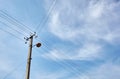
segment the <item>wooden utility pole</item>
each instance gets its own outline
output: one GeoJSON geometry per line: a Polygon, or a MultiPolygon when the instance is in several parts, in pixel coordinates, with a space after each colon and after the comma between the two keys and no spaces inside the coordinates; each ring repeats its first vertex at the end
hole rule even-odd
{"type": "MultiPolygon", "coordinates": [[[[27,61],[26,72],[26,74],[25,79],[30,79],[30,69],[32,57],[32,53],[33,43],[33,37],[34,37],[36,33],[32,34],[31,34],[29,38],[27,38],[29,37],[25,38],[27,42],[29,39],[29,48],[27,61]]],[[[36,45],[33,46],[40,47],[41,45],[41,43],[37,43],[36,45]]]]}
{"type": "Polygon", "coordinates": [[[31,35],[27,40],[29,40],[29,48],[27,61],[26,72],[26,78],[24,79],[30,79],[30,71],[31,61],[32,57],[31,59],[32,53],[32,48],[33,44],[32,46],[33,42],[33,37],[35,34],[31,35]]]}

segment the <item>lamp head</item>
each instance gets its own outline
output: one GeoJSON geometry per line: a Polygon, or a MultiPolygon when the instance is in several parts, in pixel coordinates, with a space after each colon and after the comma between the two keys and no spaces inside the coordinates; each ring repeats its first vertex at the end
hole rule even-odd
{"type": "Polygon", "coordinates": [[[40,48],[38,47],[41,47],[41,43],[37,43],[36,46],[36,47],[40,48]]]}

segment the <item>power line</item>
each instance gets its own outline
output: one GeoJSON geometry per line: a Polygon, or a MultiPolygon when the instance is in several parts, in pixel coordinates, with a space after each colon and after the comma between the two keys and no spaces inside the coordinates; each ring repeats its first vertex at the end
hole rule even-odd
{"type": "Polygon", "coordinates": [[[24,26],[25,29],[29,29],[28,30],[33,32],[33,30],[29,28],[29,27],[25,25],[16,19],[14,18],[10,15],[3,11],[1,11],[1,12],[15,21],[23,26],[24,26]]]}
{"type": "MultiPolygon", "coordinates": [[[[66,60],[65,62],[63,58],[63,63],[65,63],[67,67],[71,67],[72,72],[75,73],[76,73],[77,76],[80,76],[78,75],[83,73],[79,72],[80,67],[79,69],[79,67],[75,68],[75,66],[74,68],[75,64],[67,62],[66,60]]],[[[41,40],[43,44],[44,42],[44,46],[47,48],[43,50],[46,50],[49,54],[50,51],[48,50],[53,50],[47,46],[52,44],[54,43],[49,44],[51,43],[44,41],[46,40],[42,40],[41,40]]],[[[70,56],[62,53],[63,54],[65,58],[71,58],[72,59],[70,56]]],[[[56,60],[60,61],[59,60],[61,61],[61,59],[60,59],[55,56],[54,55],[53,53],[51,56],[53,55],[56,59],[56,60]]],[[[58,48],[54,47],[55,50],[58,50],[56,49],[58,48]]],[[[40,39],[39,36],[38,39],[40,39]]],[[[52,60],[54,61],[53,58],[52,60]]],[[[60,51],[60,53],[61,53],[61,52],[60,51]]],[[[46,54],[46,56],[47,56],[47,55],[46,54]]],[[[48,58],[49,58],[49,57],[48,56],[48,58]]]]}
{"type": "Polygon", "coordinates": [[[0,29],[0,30],[5,32],[13,36],[22,41],[25,41],[22,39],[10,32],[1,28],[0,29]]]}
{"type": "MultiPolygon", "coordinates": [[[[51,12],[53,8],[53,6],[48,13],[47,17],[46,17],[44,21],[43,19],[43,23],[41,23],[39,28],[39,26],[35,28],[37,29],[38,27],[38,32],[40,32],[41,31],[43,27],[42,28],[42,24],[44,25],[44,24],[48,19],[51,12]],[[39,31],[39,29],[40,29],[40,30],[39,31]]],[[[56,2],[56,0],[55,1],[55,3],[53,4],[54,6],[56,2]]],[[[58,58],[58,60],[59,60],[59,59],[58,58]]]]}
{"type": "Polygon", "coordinates": [[[54,8],[56,4],[57,0],[54,0],[52,3],[51,7],[49,9],[47,14],[42,21],[36,28],[36,30],[39,30],[37,31],[38,33],[42,31],[43,27],[43,26],[47,21],[49,17],[49,16],[54,8]]]}
{"type": "MultiPolygon", "coordinates": [[[[77,75],[78,76],[79,76],[79,72],[78,68],[72,67],[75,66],[71,63],[69,63],[63,60],[62,61],[61,60],[61,59],[58,58],[53,54],[50,56],[54,56],[55,60],[54,59],[50,59],[54,61],[55,61],[63,67],[67,69],[68,71],[70,66],[71,70],[71,72],[77,75]],[[61,62],[60,63],[56,61],[60,61],[61,61],[61,62]]],[[[52,50],[48,48],[47,45],[43,45],[48,49],[44,49],[43,47],[44,51],[49,52],[49,50],[52,50]]],[[[70,56],[64,55],[66,58],[70,58],[70,56]]],[[[53,48],[57,50],[55,47],[53,48]]],[[[50,57],[46,55],[48,58],[50,57]]],[[[43,41],[42,40],[42,42],[43,42],[43,41]]],[[[45,41],[44,42],[45,44],[45,41]]]]}
{"type": "Polygon", "coordinates": [[[0,22],[0,23],[6,26],[20,34],[24,35],[25,37],[25,34],[17,30],[12,27],[1,21],[0,22]]]}
{"type": "MultiPolygon", "coordinates": [[[[57,63],[68,70],[69,70],[69,66],[73,64],[71,64],[66,62],[62,62],[60,63],[56,61],[57,63]],[[65,67],[65,65],[66,65],[66,66],[65,67]]],[[[75,68],[71,68],[71,71],[74,72],[74,70],[77,74],[77,72],[75,68]]],[[[48,50],[44,49],[44,51],[49,52],[48,50]]],[[[55,59],[60,60],[58,58],[55,59]]],[[[5,30],[5,32],[6,32],[6,31],[5,30]]],[[[11,34],[11,33],[10,32],[10,34],[11,34]]],[[[13,35],[13,34],[12,33],[12,35],[13,35]]],[[[54,55],[54,57],[55,57],[55,56],[54,55]]],[[[54,59],[54,61],[55,61],[55,60],[54,59]]],[[[78,73],[78,75],[79,75],[79,74],[78,73]]]]}
{"type": "Polygon", "coordinates": [[[4,18],[6,20],[19,28],[24,31],[21,27],[23,27],[26,31],[31,32],[33,32],[30,28],[17,20],[5,12],[1,10],[0,9],[1,14],[0,12],[1,16],[0,17],[4,18]]]}
{"type": "MultiPolygon", "coordinates": [[[[52,60],[59,64],[61,66],[69,71],[72,71],[73,72],[75,71],[75,69],[71,68],[71,70],[69,70],[69,66],[71,65],[68,63],[64,61],[60,63],[60,62],[57,62],[57,60],[59,61],[59,58],[56,57],[57,60],[52,60]]],[[[44,51],[49,52],[47,49],[44,49],[44,51]]],[[[6,78],[6,75],[4,79],[6,78]]],[[[9,76],[9,74],[7,76],[9,76]]],[[[12,34],[13,35],[13,34],[12,34]]],[[[54,56],[55,57],[55,56],[54,56]]],[[[72,64],[71,64],[72,65],[72,64]]],[[[10,73],[11,74],[11,73],[10,73]]]]}
{"type": "MultiPolygon", "coordinates": [[[[80,74],[78,68],[72,67],[75,66],[71,63],[69,63],[63,60],[61,60],[54,55],[53,55],[55,59],[53,59],[51,58],[52,61],[56,62],[56,64],[57,64],[64,68],[68,71],[73,73],[77,75],[75,76],[79,76],[80,74]]],[[[46,49],[45,49],[42,51],[48,52],[50,52],[46,49]]],[[[50,58],[49,57],[49,56],[46,55],[46,57],[50,58]]],[[[39,52],[39,51],[38,50],[38,52],[39,52]]]]}
{"type": "MultiPolygon", "coordinates": [[[[12,25],[14,25],[14,26],[18,26],[18,24],[15,23],[10,21],[10,20],[7,20],[9,23],[11,23],[12,25]]],[[[24,30],[19,28],[22,32],[25,32],[27,34],[24,30]]],[[[2,17],[3,18],[6,19],[6,17],[2,17]]],[[[1,17],[1,16],[0,16],[1,17]]]]}
{"type": "MultiPolygon", "coordinates": [[[[56,56],[56,59],[53,59],[51,58],[52,61],[57,62],[55,63],[68,70],[69,70],[69,66],[66,65],[68,64],[64,62],[60,62],[60,58],[59,60],[56,56]]],[[[42,51],[45,52],[50,52],[48,50],[43,48],[42,51]]],[[[42,57],[40,51],[39,50],[35,50],[39,53],[40,53],[41,58],[42,57]]],[[[48,57],[49,59],[49,56],[46,55],[46,59],[48,57]]]]}
{"type": "Polygon", "coordinates": [[[39,32],[42,30],[42,25],[44,25],[44,23],[48,20],[49,16],[53,9],[55,5],[57,0],[54,0],[50,8],[49,9],[49,10],[46,17],[45,18],[42,22],[43,23],[41,23],[36,27],[36,31],[38,28],[39,32]]]}

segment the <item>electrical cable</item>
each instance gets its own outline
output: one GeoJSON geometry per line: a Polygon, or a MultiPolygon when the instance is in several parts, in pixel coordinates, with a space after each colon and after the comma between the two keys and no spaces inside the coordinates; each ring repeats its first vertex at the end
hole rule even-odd
{"type": "Polygon", "coordinates": [[[22,41],[24,41],[24,40],[13,34],[12,33],[1,28],[0,29],[0,30],[9,34],[13,36],[22,41]]]}
{"type": "MultiPolygon", "coordinates": [[[[58,65],[63,68],[64,68],[68,71],[70,71],[68,66],[66,66],[66,63],[62,62],[61,62],[56,58],[58,60],[52,59],[51,60],[53,61],[58,65]],[[59,62],[58,63],[58,61],[59,61],[59,62]]],[[[47,50],[43,49],[41,50],[44,52],[49,52],[47,50]]],[[[41,53],[39,52],[41,51],[36,50],[40,55],[41,53]]],[[[49,56],[45,56],[48,57],[49,59],[49,56]]],[[[42,57],[41,55],[39,56],[42,57]]],[[[44,57],[43,56],[43,58],[44,58],[44,57]]]]}
{"type": "MultiPolygon", "coordinates": [[[[49,10],[47,17],[45,18],[45,20],[43,21],[43,23],[42,23],[36,27],[36,30],[38,28],[39,31],[38,32],[40,32],[42,30],[43,27],[41,27],[42,26],[42,24],[44,25],[45,23],[48,20],[50,13],[54,7],[53,6],[55,5],[56,2],[53,4],[52,8],[49,10]],[[39,26],[40,26],[40,27],[39,26]],[[39,28],[38,27],[39,27],[39,28]],[[40,30],[39,29],[40,29],[40,30]]],[[[56,1],[56,0],[55,0],[56,1]]],[[[48,52],[49,52],[49,51],[48,52]]]]}
{"type": "MultiPolygon", "coordinates": [[[[72,68],[75,72],[76,70],[76,74],[77,72],[81,74],[79,71],[79,70],[78,66],[77,68],[73,67],[76,65],[73,63],[69,63],[65,61],[63,62],[68,64],[66,65],[70,65],[67,67],[71,67],[72,65],[72,68]]],[[[48,44],[48,41],[46,44],[45,39],[43,42],[43,40],[41,41],[45,44],[43,45],[47,48],[46,51],[47,49],[49,53],[49,50],[52,50],[47,46],[51,44],[48,44]]],[[[69,55],[63,54],[65,58],[68,58],[72,59],[69,55]]],[[[58,50],[56,49],[58,48],[54,47],[55,50],[58,50]]],[[[57,58],[55,58],[59,60],[58,61],[61,59],[57,58]]],[[[53,53],[52,55],[54,55],[53,53]]],[[[55,55],[54,57],[56,57],[55,55]]],[[[39,37],[38,36],[38,38],[39,38],[39,37]]],[[[61,52],[60,51],[60,53],[61,53],[61,52]]]]}
{"type": "MultiPolygon", "coordinates": [[[[14,22],[9,21],[8,19],[7,21],[13,25],[15,26],[19,26],[17,24],[14,24],[14,22]]],[[[18,28],[20,29],[20,31],[22,31],[23,34],[23,32],[27,35],[26,31],[23,30],[23,29],[18,28]]],[[[5,17],[2,17],[2,18],[7,19],[5,17]]],[[[1,17],[1,16],[0,16],[1,17]]]]}
{"type": "Polygon", "coordinates": [[[25,34],[17,30],[12,27],[1,21],[0,22],[0,23],[6,26],[20,34],[25,36],[25,34]]]}
{"type": "MultiPolygon", "coordinates": [[[[68,66],[67,67],[65,65],[68,65],[65,63],[61,63],[63,64],[59,63],[60,64],[63,66],[61,67],[67,68],[69,71],[68,66]],[[64,66],[65,66],[65,67],[64,67],[64,66]]],[[[5,29],[4,31],[6,32],[5,29]]],[[[9,32],[8,31],[8,33],[9,33],[9,32]]],[[[10,34],[11,34],[11,33],[10,32],[10,34]]],[[[12,33],[12,35],[13,35],[13,34],[12,33]]],[[[48,50],[48,52],[49,52],[49,51],[48,50]]],[[[54,55],[54,57],[55,57],[55,56],[54,55]]],[[[57,59],[57,58],[56,57],[56,59],[57,59]]]]}
{"type": "Polygon", "coordinates": [[[38,27],[41,28],[38,26],[42,26],[42,24],[45,23],[49,17],[50,14],[54,7],[56,3],[56,0],[54,0],[53,4],[52,5],[49,10],[48,15],[47,13],[47,18],[46,16],[43,22],[43,23],[41,23],[35,28],[38,29],[38,27]]]}
{"type": "Polygon", "coordinates": [[[0,10],[1,14],[0,12],[1,16],[0,17],[4,18],[6,20],[12,24],[16,26],[22,30],[25,31],[20,27],[23,27],[26,31],[34,33],[33,32],[29,27],[28,27],[14,18],[6,13],[4,11],[0,10]]]}
{"type": "MultiPolygon", "coordinates": [[[[74,66],[72,63],[69,63],[63,60],[61,63],[58,64],[62,64],[62,66],[64,66],[67,67],[67,69],[69,69],[69,66],[71,68],[71,72],[75,73],[76,75],[79,75],[79,71],[78,71],[78,68],[75,68],[73,67],[74,66]],[[65,66],[66,65],[66,66],[65,66]],[[75,72],[74,72],[75,71],[75,72]]],[[[53,60],[53,61],[61,61],[59,58],[56,57],[54,54],[52,54],[54,56],[55,60],[51,58],[51,60],[53,60]]],[[[47,49],[44,49],[44,51],[49,52],[49,49],[47,50],[47,49]]],[[[68,58],[68,56],[64,55],[66,58],[68,58]]],[[[49,56],[46,55],[49,58],[49,56]]],[[[45,46],[45,45],[44,45],[45,46]]],[[[47,45],[46,46],[47,46],[47,45]]],[[[47,47],[46,47],[47,48],[47,47]]]]}
{"type": "Polygon", "coordinates": [[[24,26],[24,28],[29,30],[29,31],[33,32],[32,28],[31,30],[30,28],[19,21],[11,16],[12,15],[7,14],[6,12],[1,10],[1,12],[7,16],[15,21],[23,26],[24,26]]]}
{"type": "MultiPolygon", "coordinates": [[[[51,56],[54,56],[55,59],[53,59],[51,58],[52,61],[57,62],[55,63],[59,65],[68,71],[72,73],[74,73],[74,75],[79,76],[80,75],[78,70],[77,69],[77,68],[72,67],[75,66],[70,63],[66,62],[63,60],[62,61],[54,55],[51,56]]],[[[49,51],[45,49],[42,51],[48,52],[49,52],[49,51]]],[[[50,58],[49,57],[49,56],[46,55],[46,57],[50,58]]],[[[39,51],[38,50],[38,52],[39,52],[39,51]]]]}
{"type": "Polygon", "coordinates": [[[36,25],[36,29],[37,33],[40,33],[42,31],[43,27],[44,24],[45,26],[45,24],[48,20],[49,16],[53,10],[56,4],[57,0],[54,0],[52,3],[51,7],[49,9],[47,14],[42,21],[37,27],[36,25]],[[37,30],[38,30],[38,31],[37,32],[37,30]]]}

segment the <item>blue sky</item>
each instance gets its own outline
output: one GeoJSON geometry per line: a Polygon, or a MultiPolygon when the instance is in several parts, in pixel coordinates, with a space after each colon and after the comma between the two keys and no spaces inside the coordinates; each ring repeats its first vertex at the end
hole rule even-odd
{"type": "Polygon", "coordinates": [[[30,78],[33,79],[114,79],[119,79],[120,77],[120,34],[120,5],[120,0],[0,0],[0,57],[0,79],[24,79],[25,77],[28,49],[28,42],[26,45],[25,42],[24,37],[29,37],[30,34],[36,32],[39,38],[34,38],[34,46],[38,42],[42,42],[42,47],[40,48],[33,47],[32,60],[31,70],[31,74],[30,78]]]}

